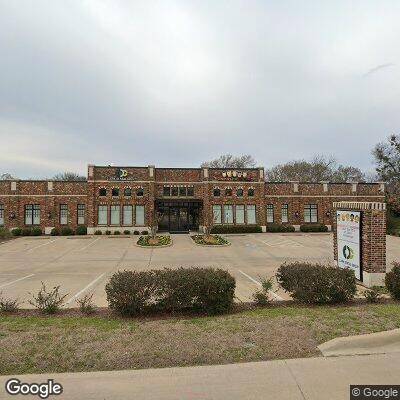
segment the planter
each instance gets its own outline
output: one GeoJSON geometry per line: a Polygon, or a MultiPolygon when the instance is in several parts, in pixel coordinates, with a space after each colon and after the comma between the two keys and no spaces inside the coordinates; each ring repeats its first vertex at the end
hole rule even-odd
{"type": "Polygon", "coordinates": [[[160,236],[156,236],[155,240],[150,236],[140,236],[136,243],[137,246],[143,248],[159,248],[168,247],[172,246],[173,242],[171,236],[162,235],[160,236]]]}
{"type": "Polygon", "coordinates": [[[232,244],[229,242],[224,238],[218,235],[210,235],[210,239],[206,240],[206,235],[194,235],[190,236],[193,242],[197,245],[207,247],[224,247],[229,246],[232,244]]]}

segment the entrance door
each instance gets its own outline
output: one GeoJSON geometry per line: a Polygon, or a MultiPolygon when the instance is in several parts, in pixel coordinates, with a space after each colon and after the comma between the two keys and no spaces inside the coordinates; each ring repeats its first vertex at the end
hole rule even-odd
{"type": "Polygon", "coordinates": [[[200,202],[166,202],[157,202],[157,211],[162,214],[159,224],[159,230],[174,232],[187,232],[190,230],[197,230],[199,223],[199,210],[201,206],[200,202]]]}

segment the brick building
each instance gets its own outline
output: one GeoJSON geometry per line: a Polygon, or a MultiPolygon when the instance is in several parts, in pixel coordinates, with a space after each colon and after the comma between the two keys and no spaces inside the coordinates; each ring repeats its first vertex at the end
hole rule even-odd
{"type": "Polygon", "coordinates": [[[30,180],[0,181],[0,225],[7,228],[40,226],[46,234],[54,227],[68,226],[74,229],[80,225],[88,226],[88,234],[98,230],[147,230],[155,220],[160,229],[171,232],[195,230],[217,224],[256,224],[266,228],[267,223],[290,224],[298,228],[303,223],[322,223],[331,227],[333,215],[333,202],[352,201],[384,202],[385,188],[383,183],[344,183],[264,182],[264,168],[241,169],[188,168],[122,167],[89,165],[87,181],[38,181],[30,180]]]}

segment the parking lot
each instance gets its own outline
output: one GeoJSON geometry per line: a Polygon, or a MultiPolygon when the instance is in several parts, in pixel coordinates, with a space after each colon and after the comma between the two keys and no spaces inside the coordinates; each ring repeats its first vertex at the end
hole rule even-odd
{"type": "MultiPolygon", "coordinates": [[[[153,249],[140,248],[134,245],[138,237],[98,236],[68,237],[27,237],[5,242],[0,245],[0,292],[7,297],[17,297],[24,302],[22,307],[29,307],[27,300],[31,297],[29,293],[37,293],[43,281],[50,288],[61,284],[61,293],[69,293],[66,298],[67,306],[76,308],[76,299],[87,293],[94,293],[94,303],[99,306],[107,306],[104,287],[110,276],[119,269],[142,270],[166,267],[209,266],[227,269],[236,278],[237,284],[236,295],[239,301],[248,301],[259,285],[260,277],[273,276],[277,267],[285,261],[302,260],[333,262],[332,234],[266,234],[226,235],[232,246],[217,248],[203,247],[195,245],[188,235],[172,235],[174,243],[172,247],[153,249]]],[[[388,237],[387,242],[388,268],[392,260],[400,260],[400,238],[388,237]]],[[[276,299],[288,299],[288,295],[279,289],[276,293],[276,299]]]]}

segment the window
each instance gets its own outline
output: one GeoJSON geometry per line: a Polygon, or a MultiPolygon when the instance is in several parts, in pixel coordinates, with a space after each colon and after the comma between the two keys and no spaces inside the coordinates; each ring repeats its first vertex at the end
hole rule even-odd
{"type": "Polygon", "coordinates": [[[274,208],[273,204],[267,204],[267,223],[274,223],[274,208]]]}
{"type": "Polygon", "coordinates": [[[112,196],[114,197],[118,197],[119,195],[119,189],[117,188],[112,188],[112,196]]]}
{"type": "Polygon", "coordinates": [[[288,204],[283,204],[281,208],[281,217],[282,223],[288,223],[288,204]]]}
{"type": "Polygon", "coordinates": [[[144,195],[144,191],[143,188],[138,188],[136,194],[137,196],[142,197],[144,195]]]}
{"type": "Polygon", "coordinates": [[[2,205],[0,205],[0,226],[3,226],[4,224],[4,206],[2,205]]]}
{"type": "Polygon", "coordinates": [[[233,206],[231,205],[225,205],[223,206],[224,214],[224,223],[227,224],[233,224],[233,206]]]}
{"type": "Polygon", "coordinates": [[[245,222],[245,216],[244,209],[244,205],[237,205],[235,206],[236,220],[236,224],[244,224],[245,222]]]}
{"type": "Polygon", "coordinates": [[[230,188],[226,188],[225,191],[225,196],[228,196],[226,197],[232,196],[232,189],[230,188]]]}
{"type": "Polygon", "coordinates": [[[247,208],[247,224],[256,224],[256,206],[254,205],[248,205],[247,208]]]}
{"type": "Polygon", "coordinates": [[[249,197],[253,197],[255,193],[254,188],[249,188],[248,191],[248,195],[249,197]]]}
{"type": "Polygon", "coordinates": [[[104,188],[100,188],[99,191],[99,196],[103,196],[102,197],[107,195],[107,190],[104,188]]]}
{"type": "Polygon", "coordinates": [[[133,209],[132,205],[124,205],[123,208],[123,225],[133,225],[133,209]]]}
{"type": "Polygon", "coordinates": [[[242,188],[238,188],[236,192],[237,197],[243,197],[243,190],[242,188]]]}
{"type": "Polygon", "coordinates": [[[81,225],[85,224],[85,205],[83,204],[78,204],[77,209],[77,221],[78,225],[81,225]]]}
{"type": "Polygon", "coordinates": [[[213,196],[215,197],[219,197],[221,193],[219,188],[214,188],[213,192],[213,196]]]}
{"type": "Polygon", "coordinates": [[[314,223],[318,221],[318,208],[316,204],[306,204],[304,207],[304,221],[307,223],[314,223]]]}
{"type": "Polygon", "coordinates": [[[179,188],[179,196],[186,196],[186,187],[182,186],[180,187],[179,188]]]}
{"type": "Polygon", "coordinates": [[[178,196],[178,187],[172,187],[171,190],[171,195],[174,196],[178,196]]]}
{"type": "Polygon", "coordinates": [[[108,210],[106,205],[99,205],[98,210],[98,225],[107,225],[108,223],[108,210]]]}
{"type": "Polygon", "coordinates": [[[131,188],[125,188],[124,191],[124,196],[126,197],[130,197],[132,196],[132,192],[131,188]]]}
{"type": "Polygon", "coordinates": [[[111,205],[110,208],[110,224],[113,225],[120,225],[120,206],[118,205],[111,205]]]}
{"type": "Polygon", "coordinates": [[[163,189],[163,196],[170,196],[171,194],[171,190],[170,186],[164,186],[163,189]]]}
{"type": "Polygon", "coordinates": [[[221,206],[219,205],[213,205],[213,209],[212,207],[213,213],[213,220],[214,224],[220,224],[222,223],[221,214],[221,206]]]}
{"type": "Polygon", "coordinates": [[[25,225],[39,225],[40,223],[40,205],[25,205],[25,225]]]}
{"type": "Polygon", "coordinates": [[[66,204],[60,204],[60,224],[63,225],[67,225],[68,223],[68,205],[66,204]]]}
{"type": "Polygon", "coordinates": [[[145,211],[143,205],[140,205],[136,206],[136,225],[143,225],[145,224],[144,211],[145,211]]]}
{"type": "Polygon", "coordinates": [[[192,197],[194,196],[194,187],[188,187],[187,190],[187,196],[192,197]]]}

